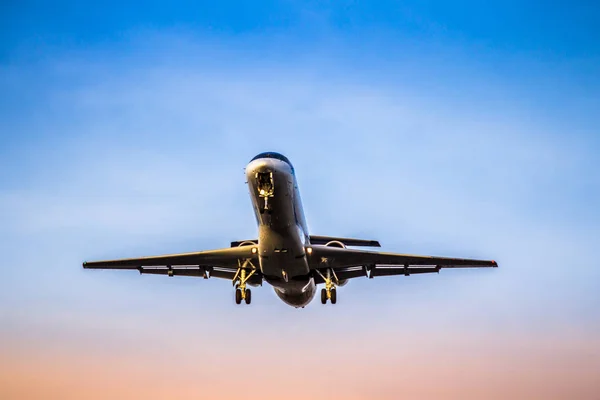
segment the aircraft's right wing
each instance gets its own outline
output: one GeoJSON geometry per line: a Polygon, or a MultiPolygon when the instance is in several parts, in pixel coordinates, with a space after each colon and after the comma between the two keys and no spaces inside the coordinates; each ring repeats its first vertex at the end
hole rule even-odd
{"type": "Polygon", "coordinates": [[[340,280],[367,276],[371,278],[375,276],[404,275],[439,272],[440,268],[463,268],[486,267],[498,267],[497,263],[492,260],[482,260],[458,258],[429,256],[367,251],[326,246],[313,246],[308,256],[311,269],[320,271],[330,268],[340,280]]]}
{"type": "MultiPolygon", "coordinates": [[[[183,276],[201,276],[205,278],[214,277],[228,279],[233,279],[242,261],[249,259],[256,263],[257,255],[253,250],[254,246],[240,246],[242,247],[228,248],[188,253],[170,254],[157,256],[85,262],[82,266],[87,269],[102,269],[137,270],[143,274],[155,274],[172,276],[176,275],[183,276]]],[[[256,274],[250,282],[257,279],[262,280],[260,274],[256,274]]]]}

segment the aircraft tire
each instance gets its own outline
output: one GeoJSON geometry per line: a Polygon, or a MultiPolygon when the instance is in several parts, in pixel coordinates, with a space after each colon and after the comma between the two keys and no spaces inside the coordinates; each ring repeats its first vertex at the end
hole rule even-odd
{"type": "Polygon", "coordinates": [[[323,288],[321,291],[321,302],[322,304],[326,304],[327,300],[327,294],[326,289],[323,288]]]}
{"type": "Polygon", "coordinates": [[[336,304],[337,300],[337,291],[334,287],[332,290],[331,288],[331,302],[332,304],[336,304]]]}
{"type": "Polygon", "coordinates": [[[242,298],[242,294],[240,289],[236,289],[235,294],[235,301],[237,305],[241,304],[242,298]]]}
{"type": "Polygon", "coordinates": [[[251,291],[250,289],[246,289],[246,293],[245,302],[248,306],[251,302],[251,291]]]}

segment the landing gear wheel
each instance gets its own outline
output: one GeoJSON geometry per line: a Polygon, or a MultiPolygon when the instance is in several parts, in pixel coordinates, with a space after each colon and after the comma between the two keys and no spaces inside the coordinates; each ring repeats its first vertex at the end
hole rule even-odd
{"type": "Polygon", "coordinates": [[[245,303],[249,305],[251,302],[251,291],[250,289],[246,289],[245,303]]]}
{"type": "Polygon", "coordinates": [[[325,288],[324,287],[321,291],[321,302],[322,304],[326,304],[327,300],[327,292],[325,288]]]}
{"type": "Polygon", "coordinates": [[[337,298],[337,291],[334,287],[332,290],[331,288],[330,296],[331,304],[336,304],[337,298]]]}
{"type": "Polygon", "coordinates": [[[242,298],[242,293],[240,289],[238,287],[235,292],[235,301],[237,305],[241,304],[242,298]]]}

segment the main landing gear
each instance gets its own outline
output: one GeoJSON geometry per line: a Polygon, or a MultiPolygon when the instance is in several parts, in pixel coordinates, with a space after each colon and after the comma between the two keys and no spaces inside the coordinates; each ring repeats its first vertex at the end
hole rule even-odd
{"type": "Polygon", "coordinates": [[[252,275],[256,272],[256,268],[248,258],[239,268],[233,278],[233,284],[236,288],[235,293],[235,302],[239,305],[244,300],[246,304],[251,304],[251,289],[246,288],[246,284],[252,275]]]}
{"type": "Polygon", "coordinates": [[[331,300],[331,304],[336,304],[337,300],[337,294],[336,285],[338,281],[337,277],[335,273],[332,269],[327,269],[324,276],[318,269],[317,273],[321,276],[325,283],[325,287],[321,291],[321,303],[326,304],[327,300],[331,300]]]}
{"type": "Polygon", "coordinates": [[[326,304],[328,299],[332,300],[331,301],[331,304],[336,304],[337,300],[337,292],[335,288],[331,288],[328,292],[327,289],[323,288],[321,291],[321,302],[322,304],[326,304]]]}
{"type": "Polygon", "coordinates": [[[237,288],[235,292],[235,301],[237,305],[241,304],[242,300],[245,300],[246,305],[251,303],[251,290],[249,289],[244,289],[244,291],[241,290],[243,289],[237,288]]]}

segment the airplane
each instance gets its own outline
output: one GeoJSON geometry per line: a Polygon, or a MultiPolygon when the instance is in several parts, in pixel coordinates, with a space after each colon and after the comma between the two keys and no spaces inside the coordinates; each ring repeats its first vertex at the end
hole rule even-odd
{"type": "Polygon", "coordinates": [[[313,300],[317,292],[317,285],[324,285],[321,290],[321,303],[337,304],[337,288],[343,286],[351,279],[362,277],[372,278],[383,276],[437,273],[444,268],[498,267],[497,261],[402,254],[362,250],[351,247],[381,247],[379,242],[375,240],[309,235],[294,168],[288,158],[278,152],[264,152],[254,156],[244,170],[258,228],[258,238],[231,242],[230,247],[213,250],[135,258],[85,262],[82,267],[89,269],[137,270],[141,274],[219,278],[230,280],[235,288],[235,304],[251,304],[251,287],[262,286],[263,282],[270,284],[279,298],[288,305],[297,308],[303,308],[313,300]]]}

